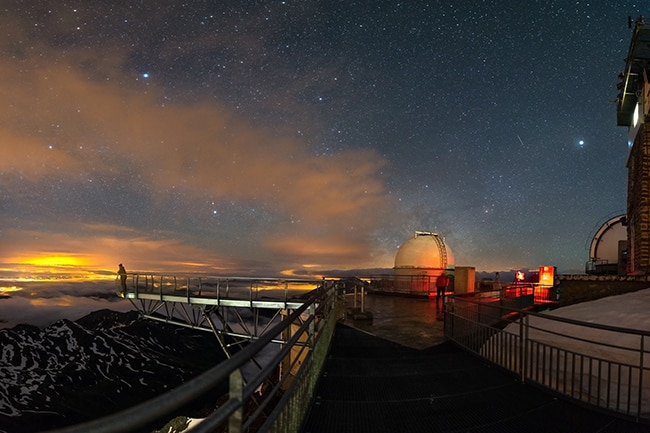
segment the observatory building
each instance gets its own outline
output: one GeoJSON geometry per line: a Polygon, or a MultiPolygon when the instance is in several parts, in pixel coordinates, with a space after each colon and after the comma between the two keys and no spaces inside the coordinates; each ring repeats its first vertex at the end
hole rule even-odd
{"type": "Polygon", "coordinates": [[[371,283],[371,290],[377,292],[396,293],[420,296],[434,296],[436,292],[436,281],[444,272],[450,280],[447,290],[457,293],[473,292],[475,287],[475,268],[466,266],[460,267],[455,265],[455,259],[453,253],[442,237],[437,233],[425,231],[416,231],[414,236],[403,243],[397,251],[394,262],[394,274],[373,277],[371,283]]]}
{"type": "Polygon", "coordinates": [[[620,74],[621,80],[618,84],[619,93],[617,99],[617,125],[628,127],[628,139],[629,153],[627,165],[628,171],[627,212],[627,265],[626,274],[631,275],[642,275],[650,273],[650,107],[650,28],[640,17],[636,22],[626,61],[625,72],[620,74]]]}
{"type": "Polygon", "coordinates": [[[626,215],[619,215],[607,220],[596,232],[591,242],[589,253],[590,259],[586,267],[586,274],[606,275],[626,275],[627,253],[627,222],[626,215]]]}
{"type": "Polygon", "coordinates": [[[430,232],[416,231],[414,237],[408,240],[401,245],[398,250],[395,257],[394,268],[396,276],[411,276],[415,275],[432,277],[436,278],[448,269],[453,269],[454,259],[451,251],[442,238],[436,233],[430,232]]]}
{"type": "Polygon", "coordinates": [[[450,277],[451,281],[449,289],[453,290],[454,280],[454,257],[450,248],[445,244],[444,240],[439,234],[432,232],[416,231],[414,236],[403,243],[399,248],[396,254],[394,264],[394,274],[390,291],[418,295],[430,295],[436,291],[435,283],[438,277],[444,273],[450,277]]]}

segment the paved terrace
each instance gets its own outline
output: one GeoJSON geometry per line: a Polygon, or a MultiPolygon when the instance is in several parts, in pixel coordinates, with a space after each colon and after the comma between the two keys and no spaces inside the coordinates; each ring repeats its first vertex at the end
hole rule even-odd
{"type": "Polygon", "coordinates": [[[515,376],[476,357],[444,340],[441,308],[430,299],[371,295],[365,301],[366,310],[373,313],[373,322],[349,321],[338,324],[329,355],[317,386],[311,411],[302,429],[302,433],[349,432],[353,433],[460,432],[500,432],[635,433],[650,432],[650,426],[633,423],[570,402],[538,388],[520,383],[515,376]]]}

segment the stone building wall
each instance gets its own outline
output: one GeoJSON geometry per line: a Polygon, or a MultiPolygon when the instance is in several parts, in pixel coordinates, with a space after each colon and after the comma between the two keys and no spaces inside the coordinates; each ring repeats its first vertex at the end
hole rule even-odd
{"type": "Polygon", "coordinates": [[[643,275],[650,273],[650,124],[644,124],[637,135],[628,160],[628,187],[627,204],[628,226],[628,237],[630,241],[628,245],[628,274],[643,275]]]}

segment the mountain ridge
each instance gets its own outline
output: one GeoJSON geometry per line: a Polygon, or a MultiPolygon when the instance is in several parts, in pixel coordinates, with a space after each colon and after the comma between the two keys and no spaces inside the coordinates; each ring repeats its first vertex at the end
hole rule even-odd
{"type": "Polygon", "coordinates": [[[0,330],[0,433],[24,433],[52,429],[75,424],[110,414],[147,400],[173,388],[213,366],[225,359],[216,339],[212,334],[143,319],[134,311],[123,313],[110,310],[98,310],[76,321],[62,319],[43,329],[27,324],[21,324],[9,329],[0,330]]]}

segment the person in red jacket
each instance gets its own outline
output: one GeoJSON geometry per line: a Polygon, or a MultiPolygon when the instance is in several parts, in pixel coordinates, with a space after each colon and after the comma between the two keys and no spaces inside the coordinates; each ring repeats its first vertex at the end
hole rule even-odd
{"type": "Polygon", "coordinates": [[[436,300],[437,304],[439,302],[441,297],[442,297],[444,303],[444,298],[446,290],[449,284],[449,277],[444,273],[437,278],[436,283],[437,292],[436,295],[436,300]]]}

